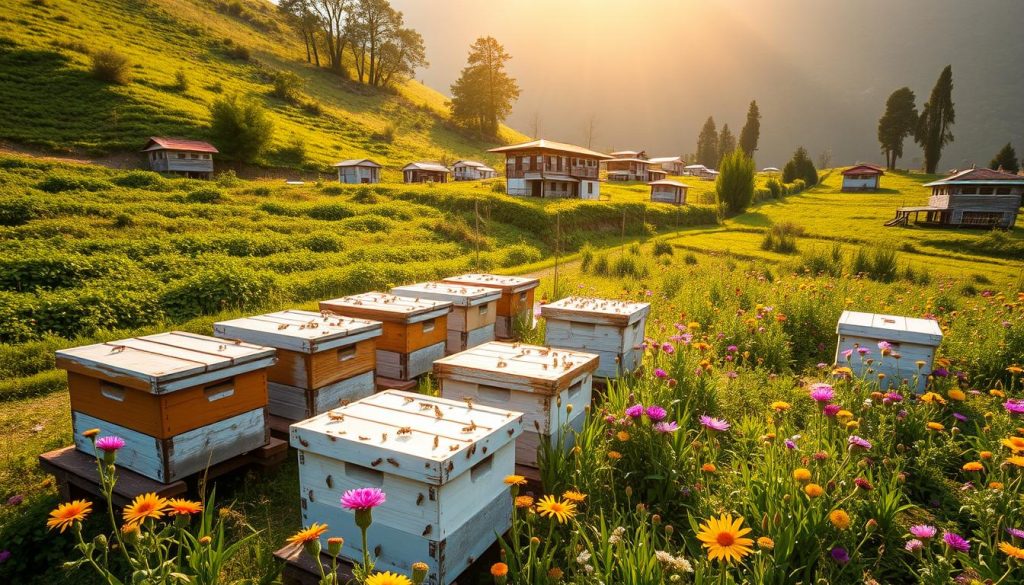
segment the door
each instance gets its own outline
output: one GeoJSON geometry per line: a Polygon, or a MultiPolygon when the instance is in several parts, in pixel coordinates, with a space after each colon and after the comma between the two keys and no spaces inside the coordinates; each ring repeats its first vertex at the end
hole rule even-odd
{"type": "Polygon", "coordinates": [[[541,181],[531,181],[531,186],[532,190],[531,195],[535,197],[541,197],[542,195],[541,188],[542,190],[542,185],[541,181]]]}

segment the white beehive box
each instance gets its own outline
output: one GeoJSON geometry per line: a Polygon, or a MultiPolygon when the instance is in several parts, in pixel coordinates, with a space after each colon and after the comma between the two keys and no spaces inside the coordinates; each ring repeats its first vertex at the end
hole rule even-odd
{"type": "Polygon", "coordinates": [[[384,491],[388,502],[373,510],[373,523],[368,532],[368,547],[376,559],[376,570],[409,573],[414,562],[426,562],[430,568],[427,582],[436,585],[448,585],[509,528],[511,519],[511,498],[503,477],[515,472],[515,440],[523,430],[522,413],[390,389],[291,426],[291,445],[298,450],[301,504],[304,527],[316,522],[329,524],[331,535],[346,538],[342,556],[361,562],[361,539],[353,513],[339,504],[345,490],[374,486],[384,491]]]}
{"type": "MultiPolygon", "coordinates": [[[[525,413],[524,431],[517,441],[516,464],[537,469],[538,447],[544,442],[556,447],[565,423],[579,432],[585,419],[586,407],[591,404],[593,375],[598,366],[599,356],[593,354],[521,344],[491,342],[434,362],[434,373],[440,385],[442,398],[470,401],[474,404],[511,409],[525,413]]],[[[573,443],[566,441],[565,448],[571,448],[573,443]]]]}
{"type": "Polygon", "coordinates": [[[600,365],[594,374],[600,378],[614,378],[633,371],[641,364],[643,354],[642,345],[644,338],[646,320],[651,305],[647,303],[576,297],[569,297],[540,307],[545,321],[545,345],[594,353],[600,355],[600,365]]]}
{"type": "Polygon", "coordinates": [[[500,289],[484,287],[452,284],[440,282],[426,282],[396,287],[391,290],[392,294],[417,299],[427,299],[450,302],[454,306],[447,322],[447,341],[446,350],[448,354],[459,352],[479,344],[494,340],[497,305],[502,293],[500,289]]]}
{"type": "Polygon", "coordinates": [[[297,310],[287,310],[279,312],[215,323],[214,332],[217,337],[244,341],[275,348],[277,352],[277,363],[268,370],[269,413],[291,421],[301,420],[374,393],[375,339],[382,334],[382,322],[297,310]]]}
{"type": "Polygon", "coordinates": [[[465,286],[480,286],[499,289],[503,293],[497,304],[495,327],[495,338],[500,339],[512,339],[514,331],[513,325],[516,318],[532,321],[535,289],[539,286],[540,280],[536,278],[488,274],[471,273],[443,279],[442,282],[457,284],[465,286]]]}
{"type": "Polygon", "coordinates": [[[927,376],[932,370],[935,351],[944,337],[937,321],[917,318],[850,311],[843,311],[837,325],[838,342],[835,360],[837,365],[848,365],[843,353],[852,349],[849,365],[856,375],[866,375],[869,368],[861,359],[872,359],[873,376],[883,372],[886,378],[880,381],[883,388],[898,387],[904,380],[918,392],[923,392],[927,382],[927,376]],[[892,352],[900,357],[884,356],[877,345],[881,340],[892,344],[892,352]],[[858,348],[867,348],[871,353],[863,358],[858,355],[858,348]],[[924,366],[918,370],[917,361],[925,362],[924,366]]]}

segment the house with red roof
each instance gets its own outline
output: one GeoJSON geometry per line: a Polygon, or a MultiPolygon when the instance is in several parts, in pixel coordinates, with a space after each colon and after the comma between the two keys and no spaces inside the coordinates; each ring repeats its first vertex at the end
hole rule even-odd
{"type": "Polygon", "coordinates": [[[993,228],[1010,229],[1014,227],[1024,194],[1024,177],[1012,173],[984,168],[972,168],[924,185],[933,189],[927,206],[899,207],[895,219],[889,221],[886,225],[907,225],[912,215],[914,223],[940,227],[968,227],[989,229],[993,228]]]}
{"type": "Polygon", "coordinates": [[[207,142],[195,140],[163,137],[151,137],[141,151],[146,154],[151,169],[158,172],[171,173],[193,178],[211,179],[214,172],[213,155],[218,153],[217,149],[207,142]]]}
{"type": "Polygon", "coordinates": [[[880,178],[885,172],[880,168],[872,165],[864,164],[859,164],[842,171],[842,192],[870,191],[877,191],[880,187],[880,178]]]}

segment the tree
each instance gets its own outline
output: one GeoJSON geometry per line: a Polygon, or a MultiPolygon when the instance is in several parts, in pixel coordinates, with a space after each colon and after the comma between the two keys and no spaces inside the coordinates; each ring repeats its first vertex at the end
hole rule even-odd
{"type": "Polygon", "coordinates": [[[330,68],[337,73],[344,73],[342,62],[344,51],[349,41],[349,35],[351,31],[349,27],[355,2],[354,0],[308,0],[307,5],[309,11],[317,21],[326,46],[330,68]]]}
{"type": "Polygon", "coordinates": [[[940,75],[932,91],[928,101],[924,106],[915,129],[915,141],[924,149],[925,171],[931,174],[935,173],[940,159],[943,147],[954,140],[950,128],[955,121],[954,104],[952,100],[952,91],[953,87],[951,66],[947,65],[940,75]]]}
{"type": "Polygon", "coordinates": [[[995,156],[990,163],[989,167],[992,169],[1001,169],[1007,172],[1014,173],[1018,173],[1020,169],[1017,159],[1016,153],[1011,143],[1007,143],[995,156]]]}
{"type": "Polygon", "coordinates": [[[798,179],[802,179],[806,187],[810,187],[816,185],[818,181],[817,170],[809,157],[806,149],[801,146],[795,152],[792,159],[786,164],[783,170],[783,183],[791,183],[798,179]]]}
{"type": "Polygon", "coordinates": [[[477,129],[481,132],[492,136],[497,134],[499,123],[507,117],[520,93],[517,82],[508,75],[504,65],[512,58],[497,40],[490,36],[478,38],[471,46],[466,66],[462,71],[458,80],[451,86],[452,96],[451,105],[453,118],[459,123],[477,129]]]}
{"type": "Polygon", "coordinates": [[[761,117],[756,101],[751,101],[748,111],[746,122],[742,129],[739,140],[739,145],[748,156],[752,157],[758,146],[760,131],[760,121],[761,117]]]}
{"type": "Polygon", "coordinates": [[[730,154],[736,149],[736,138],[732,133],[727,123],[722,127],[719,137],[717,152],[719,159],[723,159],[730,154]]]}
{"type": "Polygon", "coordinates": [[[381,87],[388,87],[398,79],[411,78],[417,68],[427,66],[425,47],[422,36],[416,31],[410,28],[399,28],[394,35],[384,43],[380,53],[380,59],[375,71],[376,76],[373,84],[381,87]]]}
{"type": "Polygon", "coordinates": [[[696,155],[696,163],[709,168],[714,168],[719,163],[718,148],[719,141],[715,123],[713,117],[709,116],[698,136],[696,155]]]}
{"type": "Polygon", "coordinates": [[[283,13],[291,25],[299,31],[302,35],[306,51],[306,63],[314,63],[318,68],[320,64],[318,50],[318,40],[316,34],[320,27],[319,19],[313,13],[310,8],[310,0],[280,0],[278,4],[279,11],[283,13]]]}
{"type": "Polygon", "coordinates": [[[742,149],[736,149],[723,157],[716,182],[716,199],[720,209],[728,215],[735,215],[744,212],[752,201],[754,192],[755,178],[754,160],[745,154],[742,149]]]}
{"type": "Polygon", "coordinates": [[[903,156],[903,146],[905,137],[913,135],[919,118],[915,103],[916,97],[913,91],[907,87],[903,87],[894,91],[887,100],[885,111],[878,124],[878,139],[886,159],[886,167],[890,170],[895,170],[897,160],[903,156]]]}
{"type": "Polygon", "coordinates": [[[211,120],[210,133],[214,143],[222,153],[228,157],[245,162],[252,162],[265,151],[273,136],[274,126],[264,107],[258,102],[252,99],[239,99],[235,94],[216,99],[210,106],[211,120]]]}

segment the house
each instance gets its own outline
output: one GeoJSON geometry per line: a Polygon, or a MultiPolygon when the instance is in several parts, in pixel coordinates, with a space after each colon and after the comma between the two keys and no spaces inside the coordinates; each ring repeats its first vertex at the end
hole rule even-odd
{"type": "Polygon", "coordinates": [[[649,163],[653,166],[658,165],[670,175],[676,176],[680,176],[684,174],[685,163],[681,157],[675,156],[677,157],[658,157],[649,159],[649,163]]]}
{"type": "Polygon", "coordinates": [[[380,175],[381,165],[369,159],[353,159],[339,162],[332,165],[338,169],[338,182],[349,184],[357,184],[380,183],[380,175]]]}
{"type": "Polygon", "coordinates": [[[612,158],[604,162],[607,172],[607,180],[612,181],[649,181],[648,171],[651,165],[644,151],[623,150],[611,153],[612,158]]]}
{"type": "Polygon", "coordinates": [[[480,162],[468,160],[459,160],[452,167],[453,180],[459,181],[477,180],[495,178],[498,174],[496,170],[480,162]]]}
{"type": "Polygon", "coordinates": [[[1012,173],[984,168],[972,168],[924,185],[933,189],[927,206],[897,208],[896,218],[887,222],[887,226],[906,225],[913,213],[915,223],[939,227],[1014,228],[1024,192],[1024,177],[1012,173]]]}
{"type": "Polygon", "coordinates": [[[405,183],[424,183],[429,182],[444,183],[448,182],[448,177],[450,173],[449,169],[440,164],[431,162],[414,162],[409,164],[402,168],[405,183]]]}
{"type": "Polygon", "coordinates": [[[142,150],[147,156],[151,169],[158,172],[174,173],[191,178],[198,178],[211,179],[214,170],[213,155],[218,153],[217,149],[207,142],[195,140],[161,137],[151,137],[142,150]]]}
{"type": "Polygon", "coordinates": [[[841,190],[844,192],[859,191],[877,191],[880,187],[880,178],[884,173],[883,169],[862,163],[842,171],[842,186],[841,190]]]}
{"type": "Polygon", "coordinates": [[[510,195],[525,195],[537,197],[565,197],[587,199],[598,199],[600,194],[599,166],[601,161],[613,158],[608,155],[578,146],[542,139],[493,149],[489,151],[506,155],[506,192],[510,195]]]}
{"type": "Polygon", "coordinates": [[[662,180],[667,179],[668,173],[661,169],[652,167],[648,169],[646,181],[649,182],[653,182],[662,180]]]}
{"type": "Polygon", "coordinates": [[[686,197],[689,186],[683,183],[676,181],[663,179],[649,183],[651,187],[651,201],[669,203],[677,205],[682,205],[686,203],[686,197]]]}
{"type": "Polygon", "coordinates": [[[699,164],[692,164],[684,167],[683,175],[695,176],[703,180],[713,180],[717,177],[718,173],[712,169],[710,169],[703,165],[699,164]]]}

